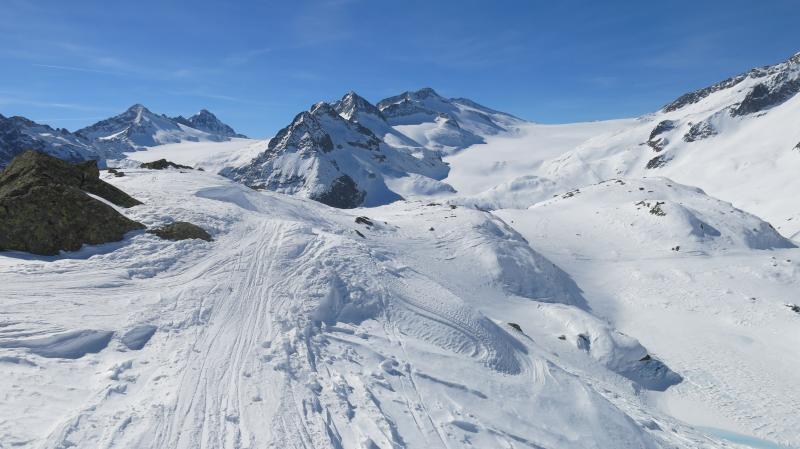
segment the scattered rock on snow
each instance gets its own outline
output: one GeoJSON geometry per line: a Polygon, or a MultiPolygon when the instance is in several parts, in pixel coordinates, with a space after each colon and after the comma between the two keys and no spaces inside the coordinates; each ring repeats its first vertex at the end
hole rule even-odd
{"type": "Polygon", "coordinates": [[[360,217],[356,217],[355,222],[358,224],[363,224],[367,226],[373,226],[374,223],[367,217],[365,216],[358,216],[360,217]]]}
{"type": "Polygon", "coordinates": [[[646,169],[654,169],[662,167],[666,165],[672,158],[664,154],[661,154],[649,160],[646,165],[646,169]]]}
{"type": "Polygon", "coordinates": [[[202,228],[189,222],[178,221],[173,223],[148,230],[147,233],[153,234],[163,239],[177,241],[177,240],[198,239],[209,241],[213,240],[210,234],[202,228]]]}
{"type": "Polygon", "coordinates": [[[140,164],[140,168],[161,170],[169,168],[184,169],[193,169],[191,167],[184,165],[174,163],[165,159],[161,159],[154,161],[140,164]]]}

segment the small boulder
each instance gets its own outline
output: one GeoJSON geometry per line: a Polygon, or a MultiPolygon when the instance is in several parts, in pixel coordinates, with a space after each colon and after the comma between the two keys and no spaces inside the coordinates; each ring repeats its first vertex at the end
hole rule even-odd
{"type": "Polygon", "coordinates": [[[211,241],[213,240],[210,234],[202,228],[189,222],[178,221],[173,223],[148,230],[147,233],[153,234],[163,239],[175,241],[179,240],[194,239],[199,239],[207,241],[211,241]]]}
{"type": "Polygon", "coordinates": [[[368,217],[364,216],[360,216],[355,218],[355,222],[358,224],[363,224],[367,226],[373,226],[373,223],[368,217]]]}
{"type": "Polygon", "coordinates": [[[184,165],[174,163],[165,159],[161,159],[154,161],[140,164],[140,168],[150,169],[161,170],[169,168],[184,169],[193,169],[191,167],[184,165]]]}

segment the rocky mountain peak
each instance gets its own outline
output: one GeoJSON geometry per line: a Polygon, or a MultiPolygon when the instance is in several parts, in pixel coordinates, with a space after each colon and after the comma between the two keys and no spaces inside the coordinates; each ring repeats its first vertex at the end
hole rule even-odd
{"type": "Polygon", "coordinates": [[[338,114],[331,104],[323,101],[319,101],[321,102],[316,103],[311,107],[309,111],[312,115],[317,116],[321,116],[325,115],[330,116],[338,116],[338,114]]]}
{"type": "Polygon", "coordinates": [[[238,137],[242,138],[247,137],[241,134],[236,133],[234,129],[217,118],[213,113],[206,109],[203,109],[188,118],[182,116],[174,117],[173,120],[183,125],[206,132],[210,134],[227,137],[238,137]]]}
{"type": "Polygon", "coordinates": [[[383,120],[383,117],[379,109],[368,101],[353,91],[349,91],[343,98],[333,104],[334,109],[343,117],[348,120],[359,122],[362,115],[367,114],[383,120]]]}

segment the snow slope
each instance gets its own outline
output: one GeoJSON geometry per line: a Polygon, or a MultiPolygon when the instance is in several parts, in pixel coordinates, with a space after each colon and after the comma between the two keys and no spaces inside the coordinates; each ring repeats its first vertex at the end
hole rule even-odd
{"type": "Polygon", "coordinates": [[[216,240],[169,242],[138,232],[124,241],[51,257],[35,257],[19,253],[0,253],[4,300],[0,304],[0,362],[6,382],[0,383],[0,443],[15,447],[170,448],[267,447],[365,448],[496,447],[555,448],[708,448],[729,446],[681,424],[643,402],[642,388],[660,390],[680,379],[659,362],[661,351],[651,352],[591,313],[580,290],[568,275],[538,253],[499,218],[477,210],[418,202],[402,202],[374,209],[336,210],[306,199],[252,190],[209,172],[133,170],[108,180],[145,203],[124,212],[147,225],[185,219],[208,229],[216,240]]]}
{"type": "Polygon", "coordinates": [[[700,187],[713,196],[723,199],[770,222],[786,236],[796,236],[800,230],[800,209],[792,193],[800,189],[799,179],[793,174],[800,170],[800,129],[795,125],[800,109],[800,53],[780,64],[753,70],[717,84],[685,95],[656,113],[640,118],[633,127],[596,137],[563,154],[544,163],[531,174],[550,179],[566,190],[616,177],[666,176],[679,182],[700,187]]]}
{"type": "Polygon", "coordinates": [[[648,393],[646,402],[684,421],[720,435],[737,435],[743,443],[750,436],[761,438],[752,447],[797,447],[800,443],[796,413],[800,401],[795,378],[800,365],[796,349],[800,343],[799,315],[786,305],[796,304],[800,283],[800,251],[761,220],[701,193],[662,178],[610,181],[578,190],[528,208],[499,210],[494,213],[519,232],[535,247],[573,276],[593,311],[622,331],[637,338],[685,379],[662,393],[648,393]],[[651,213],[657,203],[664,215],[651,213]]]}
{"type": "MultiPolygon", "coordinates": [[[[141,163],[164,159],[180,164],[202,169],[209,172],[216,173],[228,167],[245,165],[259,154],[265,150],[268,144],[269,140],[257,140],[234,138],[223,142],[183,142],[175,144],[165,144],[152,147],[148,147],[138,151],[124,153],[125,159],[141,163]]],[[[120,160],[113,163],[125,163],[120,160]]]]}
{"type": "MultiPolygon", "coordinates": [[[[628,119],[557,125],[545,125],[533,123],[518,124],[519,131],[514,134],[503,134],[486,137],[486,143],[471,146],[467,151],[462,151],[443,159],[452,167],[445,181],[456,189],[460,195],[475,195],[524,176],[535,176],[543,163],[574,149],[590,139],[602,135],[627,129],[635,124],[635,120],[628,119]]],[[[559,186],[551,195],[574,187],[559,186]]],[[[538,198],[521,207],[526,207],[543,198],[538,198]]]]}

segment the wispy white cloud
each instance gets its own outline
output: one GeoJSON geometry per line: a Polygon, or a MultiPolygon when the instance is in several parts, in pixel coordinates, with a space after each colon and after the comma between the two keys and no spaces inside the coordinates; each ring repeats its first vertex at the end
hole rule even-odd
{"type": "Polygon", "coordinates": [[[44,64],[34,63],[33,66],[46,69],[72,71],[90,73],[106,74],[115,75],[120,75],[121,73],[113,71],[107,70],[96,69],[84,67],[78,67],[61,65],[53,64],[44,64]]]}

